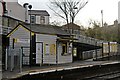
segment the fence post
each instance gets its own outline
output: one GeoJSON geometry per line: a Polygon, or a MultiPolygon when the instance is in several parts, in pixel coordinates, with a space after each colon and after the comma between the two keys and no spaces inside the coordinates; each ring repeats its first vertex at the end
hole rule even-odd
{"type": "Polygon", "coordinates": [[[5,70],[9,69],[8,68],[8,58],[9,48],[7,46],[6,50],[5,61],[5,70]]]}
{"type": "Polygon", "coordinates": [[[120,44],[118,42],[117,47],[117,56],[119,56],[120,54],[120,44]]]}
{"type": "Polygon", "coordinates": [[[9,71],[13,71],[14,65],[14,49],[9,50],[12,52],[10,52],[11,58],[11,70],[9,71]]]}
{"type": "Polygon", "coordinates": [[[20,72],[22,72],[22,62],[23,58],[22,60],[23,54],[22,56],[23,52],[23,47],[21,47],[20,51],[19,49],[20,59],[20,72]]]}
{"type": "MultiPolygon", "coordinates": [[[[97,49],[95,49],[96,59],[96,61],[98,56],[97,49]]],[[[95,46],[99,46],[97,44],[97,41],[95,41],[95,46]]]]}
{"type": "Polygon", "coordinates": [[[102,41],[102,59],[103,61],[104,53],[104,43],[102,41]]]}
{"type": "Polygon", "coordinates": [[[109,47],[108,51],[109,49],[108,54],[108,61],[110,58],[110,54],[111,50],[110,49],[110,42],[108,42],[108,47],[109,47]]]}

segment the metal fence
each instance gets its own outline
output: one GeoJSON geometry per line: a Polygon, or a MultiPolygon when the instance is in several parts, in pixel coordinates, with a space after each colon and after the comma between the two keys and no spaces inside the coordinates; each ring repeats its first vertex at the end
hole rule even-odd
{"type": "MultiPolygon", "coordinates": [[[[117,49],[116,47],[117,51],[112,48],[110,48],[110,44],[107,48],[109,48],[104,50],[107,50],[107,53],[104,52],[103,49],[99,49],[87,51],[85,51],[81,54],[83,54],[82,58],[85,59],[91,59],[89,58],[93,59],[92,58],[94,59],[106,57],[117,56],[119,56],[120,54],[120,44],[117,44],[117,49]]],[[[101,46],[101,42],[99,43],[96,44],[100,46],[101,46]]],[[[102,45],[102,47],[103,47],[103,46],[102,45]]]]}
{"type": "Polygon", "coordinates": [[[120,55],[120,44],[118,44],[118,51],[117,55],[120,55]]]}
{"type": "Polygon", "coordinates": [[[84,54],[82,56],[83,60],[88,59],[92,59],[93,58],[95,54],[95,50],[91,50],[89,51],[85,51],[81,54],[84,54]]]}
{"type": "Polygon", "coordinates": [[[13,71],[15,69],[22,71],[22,48],[17,47],[19,48],[14,48],[14,49],[9,47],[9,48],[6,49],[5,62],[5,70],[8,70],[13,71]]]}
{"type": "Polygon", "coordinates": [[[74,38],[78,39],[78,42],[84,43],[92,45],[96,45],[96,42],[100,41],[100,40],[93,38],[81,35],[74,35],[74,38]]]}
{"type": "Polygon", "coordinates": [[[15,47],[14,49],[10,47],[7,47],[6,49],[5,62],[5,70],[8,70],[13,71],[15,69],[16,71],[16,69],[20,71],[22,71],[23,64],[24,65],[29,65],[29,59],[30,47],[15,47]]]}
{"type": "Polygon", "coordinates": [[[21,48],[22,50],[22,55],[23,53],[22,60],[22,64],[25,65],[29,65],[29,60],[30,62],[29,58],[30,54],[30,47],[23,47],[21,48]]]}

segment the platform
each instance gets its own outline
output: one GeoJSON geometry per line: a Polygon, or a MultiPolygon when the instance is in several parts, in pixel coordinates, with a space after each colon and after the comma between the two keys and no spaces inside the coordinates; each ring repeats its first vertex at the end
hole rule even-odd
{"type": "Polygon", "coordinates": [[[29,75],[27,74],[31,75],[40,74],[52,72],[66,70],[70,70],[80,68],[90,67],[98,65],[101,66],[102,65],[115,64],[120,63],[120,61],[93,61],[89,60],[91,61],[78,61],[71,63],[66,64],[52,65],[46,65],[40,66],[28,67],[30,66],[23,67],[22,72],[19,71],[21,70],[13,70],[12,72],[8,71],[3,71],[3,80],[6,79],[12,79],[24,76],[25,75],[29,75]]]}

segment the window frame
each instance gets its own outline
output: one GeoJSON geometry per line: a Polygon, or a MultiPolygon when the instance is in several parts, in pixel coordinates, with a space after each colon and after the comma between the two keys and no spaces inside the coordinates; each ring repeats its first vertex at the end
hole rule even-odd
{"type": "Polygon", "coordinates": [[[40,22],[41,24],[45,24],[45,16],[40,16],[40,22]]]}
{"type": "Polygon", "coordinates": [[[35,15],[31,15],[31,23],[34,24],[36,23],[36,16],[35,15]]]}

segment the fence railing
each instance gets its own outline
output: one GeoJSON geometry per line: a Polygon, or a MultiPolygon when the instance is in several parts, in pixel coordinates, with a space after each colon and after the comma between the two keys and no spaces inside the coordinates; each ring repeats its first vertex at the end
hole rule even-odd
{"type": "Polygon", "coordinates": [[[76,38],[78,42],[82,43],[86,43],[87,44],[100,46],[101,45],[103,41],[101,40],[100,40],[93,38],[81,35],[77,34],[75,35],[74,33],[74,38],[76,38]],[[97,43],[97,44],[96,45],[96,43],[97,43]]]}
{"type": "Polygon", "coordinates": [[[5,34],[5,35],[9,33],[12,29],[11,27],[4,26],[0,25],[0,34],[5,34]]]}
{"type": "Polygon", "coordinates": [[[6,59],[5,62],[5,70],[8,70],[13,71],[15,68],[20,70],[21,73],[22,69],[22,48],[13,48],[15,49],[8,47],[7,46],[5,58],[6,59]]]}

